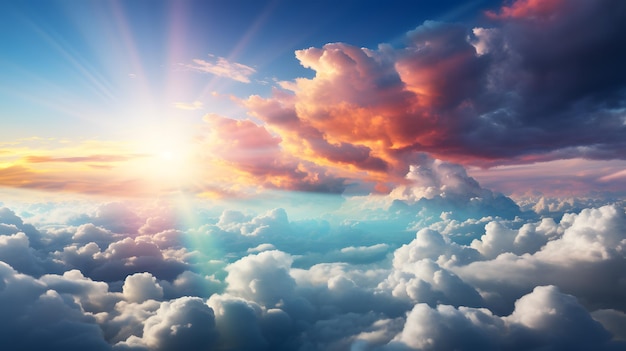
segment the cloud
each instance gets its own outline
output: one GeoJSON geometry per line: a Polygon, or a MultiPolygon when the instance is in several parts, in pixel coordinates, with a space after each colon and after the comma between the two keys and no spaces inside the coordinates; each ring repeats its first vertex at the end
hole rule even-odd
{"type": "Polygon", "coordinates": [[[156,278],[149,273],[137,273],[132,275],[127,276],[124,282],[123,289],[123,295],[126,300],[132,302],[139,302],[150,299],[160,300],[163,296],[163,289],[156,280],[156,278]]]}
{"type": "Polygon", "coordinates": [[[549,19],[549,17],[554,15],[555,12],[562,8],[564,1],[558,0],[543,1],[525,0],[519,0],[514,2],[509,6],[503,6],[498,13],[488,10],[487,15],[492,18],[499,19],[519,18],[524,19],[528,18],[535,19],[549,19]]]}
{"type": "Polygon", "coordinates": [[[102,337],[101,331],[94,317],[83,313],[80,307],[69,295],[61,294],[54,290],[49,290],[45,284],[32,277],[18,273],[5,263],[0,261],[0,273],[2,284],[0,291],[0,302],[5,318],[1,323],[0,339],[5,340],[5,347],[12,349],[34,350],[45,348],[53,348],[69,350],[80,350],[87,347],[94,350],[110,350],[110,346],[102,337]]]}
{"type": "MultiPolygon", "coordinates": [[[[530,165],[525,169],[495,170],[495,174],[519,175],[514,178],[499,177],[500,188],[514,191],[517,182],[531,186],[542,179],[545,191],[564,192],[572,188],[588,190],[592,188],[609,192],[622,189],[620,160],[626,160],[624,112],[626,74],[622,64],[626,59],[626,52],[620,44],[625,29],[626,5],[614,0],[533,1],[516,0],[487,13],[479,25],[426,21],[404,35],[401,42],[366,49],[343,42],[296,50],[295,55],[300,64],[315,75],[279,82],[267,96],[230,97],[244,108],[250,119],[235,119],[209,113],[193,147],[195,154],[190,163],[208,167],[180,167],[185,183],[177,188],[172,180],[154,176],[174,168],[127,145],[82,143],[71,150],[41,140],[20,142],[31,146],[25,151],[9,144],[1,155],[0,185],[19,188],[121,195],[147,195],[157,192],[188,192],[217,197],[254,193],[260,188],[335,193],[384,193],[404,183],[407,172],[431,158],[478,168],[512,165],[530,165]],[[562,160],[579,161],[558,173],[548,169],[566,165],[562,160]]],[[[210,60],[196,60],[186,68],[249,83],[255,69],[220,57],[210,56],[210,60]]],[[[179,108],[200,108],[198,101],[174,103],[179,108]]]]}
{"type": "Polygon", "coordinates": [[[141,338],[134,336],[129,337],[127,341],[116,344],[115,350],[125,350],[135,348],[147,350],[201,349],[209,348],[215,343],[217,336],[213,311],[202,299],[191,297],[184,297],[162,303],[154,315],[150,316],[144,323],[143,334],[141,338]]]}
{"type": "Polygon", "coordinates": [[[96,162],[100,163],[105,162],[105,163],[112,162],[119,162],[126,161],[133,158],[140,157],[144,157],[144,155],[133,155],[129,156],[115,155],[88,155],[90,156],[70,157],[61,157],[39,156],[27,156],[24,160],[28,163],[39,163],[60,162],[64,162],[71,163],[75,162],[79,163],[86,162],[96,162]]]}
{"type": "Polygon", "coordinates": [[[380,46],[376,49],[359,48],[341,42],[297,51],[296,56],[301,65],[314,71],[316,76],[281,83],[271,97],[252,96],[241,101],[252,115],[263,122],[265,128],[281,138],[281,147],[299,158],[320,163],[339,175],[338,167],[351,170],[346,177],[376,183],[379,188],[385,188],[384,180],[398,184],[411,165],[416,164],[414,153],[421,152],[451,162],[484,167],[578,158],[601,160],[624,159],[623,124],[624,91],[622,62],[626,57],[625,50],[616,49],[624,31],[625,5],[615,1],[577,1],[573,4],[561,1],[540,2],[520,0],[489,14],[486,27],[469,28],[463,25],[428,21],[406,34],[404,47],[380,46]],[[609,18],[600,25],[597,18],[609,18]]]}
{"type": "Polygon", "coordinates": [[[198,71],[213,74],[217,76],[229,78],[244,83],[250,83],[249,77],[257,71],[253,68],[240,63],[228,61],[226,58],[209,55],[211,61],[207,61],[200,59],[194,59],[192,64],[185,65],[185,67],[198,71]]]}
{"type": "Polygon", "coordinates": [[[278,302],[292,296],[295,283],[289,274],[289,269],[293,260],[285,253],[278,251],[266,251],[255,255],[249,255],[230,265],[226,269],[229,274],[226,279],[228,286],[227,291],[237,296],[243,297],[253,301],[257,301],[263,305],[270,308],[275,307],[278,302]]]}
{"type": "Polygon", "coordinates": [[[482,237],[482,242],[474,241],[472,245],[495,259],[489,260],[479,260],[452,270],[464,280],[477,287],[489,297],[495,310],[510,306],[512,296],[518,296],[521,291],[527,291],[533,286],[547,284],[556,284],[563,290],[578,297],[589,308],[606,308],[615,304],[624,307],[615,294],[623,294],[623,288],[618,282],[622,273],[617,272],[616,268],[624,263],[624,210],[615,206],[604,206],[597,209],[586,209],[577,214],[565,214],[558,225],[549,219],[535,224],[530,223],[517,230],[511,231],[496,225],[493,230],[508,232],[498,239],[499,243],[489,243],[490,232],[482,237]],[[532,244],[533,250],[521,249],[527,244],[532,244]],[[498,275],[505,285],[501,285],[494,280],[498,275]],[[520,252],[519,256],[512,252],[520,252]],[[596,288],[590,289],[593,284],[596,288]]]}
{"type": "Polygon", "coordinates": [[[258,125],[250,120],[236,120],[213,114],[204,116],[204,120],[208,125],[208,133],[203,138],[201,142],[208,157],[206,161],[223,168],[216,176],[229,175],[222,183],[227,185],[238,184],[248,184],[252,186],[260,185],[269,188],[340,193],[345,189],[345,181],[341,177],[330,174],[325,168],[314,163],[299,159],[288,152],[281,145],[283,139],[274,135],[263,126],[258,125]],[[238,177],[238,181],[233,182],[233,177],[238,177]]]}
{"type": "Polygon", "coordinates": [[[144,170],[155,164],[155,155],[146,153],[132,141],[118,142],[86,140],[82,139],[78,142],[59,139],[41,139],[35,138],[31,140],[19,140],[7,146],[0,155],[0,186],[4,187],[49,192],[112,196],[124,195],[131,196],[140,196],[154,193],[156,185],[153,180],[146,181],[149,177],[144,170]]]}
{"type": "MultiPolygon", "coordinates": [[[[283,83],[268,97],[253,96],[239,100],[250,112],[250,119],[235,119],[209,113],[197,141],[201,151],[197,160],[212,166],[201,174],[212,183],[197,185],[191,192],[213,191],[246,196],[230,201],[167,197],[156,201],[88,203],[32,203],[0,208],[0,338],[12,349],[175,350],[198,349],[239,350],[617,350],[625,348],[626,214],[623,200],[536,197],[517,202],[480,184],[462,165],[486,166],[574,158],[608,159],[623,158],[623,51],[614,45],[624,31],[622,2],[574,0],[574,5],[560,1],[517,0],[487,15],[485,28],[469,28],[459,24],[427,22],[407,34],[403,46],[366,49],[340,43],[297,51],[296,58],[316,75],[283,83]],[[284,189],[325,193],[279,192],[284,189]]],[[[38,152],[3,152],[0,182],[8,186],[90,191],[118,187],[118,193],[135,184],[132,177],[122,183],[106,169],[97,177],[74,168],[103,155],[132,155],[88,149],[79,155],[37,148],[38,152]],[[65,185],[69,179],[82,179],[81,185],[65,185]],[[46,167],[57,168],[58,172],[38,172],[46,167]]],[[[213,62],[195,62],[195,69],[248,82],[254,71],[217,57],[213,62]]],[[[620,171],[610,167],[607,179],[620,180],[620,171]]],[[[592,171],[588,176],[602,181],[600,174],[592,171]]],[[[101,163],[117,163],[104,156],[101,163]]]]}
{"type": "Polygon", "coordinates": [[[493,216],[495,196],[454,165],[433,160],[412,171],[410,182],[384,195],[358,196],[315,218],[291,216],[282,207],[255,214],[239,201],[212,210],[206,203],[189,207],[185,216],[197,218],[185,224],[164,205],[108,203],[97,206],[74,205],[72,213],[59,212],[58,205],[33,205],[1,210],[0,261],[0,306],[12,324],[0,323],[3,335],[33,335],[41,332],[45,337],[15,340],[16,348],[37,349],[40,343],[122,350],[164,350],[203,347],[222,349],[289,350],[307,348],[312,350],[507,349],[588,349],[609,350],[623,348],[624,275],[626,214],[622,205],[613,204],[583,209],[576,213],[534,215],[509,207],[507,217],[493,216]],[[464,210],[471,202],[476,210],[464,210]]]}
{"type": "Polygon", "coordinates": [[[409,312],[403,331],[397,335],[392,344],[398,342],[418,350],[452,350],[456,349],[471,350],[500,349],[521,350],[546,347],[557,349],[613,349],[608,332],[586,312],[573,296],[562,294],[555,286],[541,286],[516,301],[514,311],[510,316],[498,317],[487,310],[462,307],[457,309],[447,305],[440,305],[436,308],[432,308],[425,304],[418,304],[409,312]]]}

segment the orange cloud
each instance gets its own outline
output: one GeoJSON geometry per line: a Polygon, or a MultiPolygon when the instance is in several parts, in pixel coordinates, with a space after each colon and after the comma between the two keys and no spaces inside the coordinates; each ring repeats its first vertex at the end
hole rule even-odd
{"type": "Polygon", "coordinates": [[[209,114],[204,119],[207,123],[207,132],[201,139],[201,148],[205,151],[203,162],[213,168],[212,174],[219,179],[218,183],[230,188],[235,184],[244,185],[252,187],[257,186],[294,190],[316,190],[328,192],[341,192],[344,188],[344,180],[338,177],[330,176],[326,169],[296,156],[291,152],[287,152],[283,147],[283,139],[272,135],[265,127],[260,126],[249,120],[236,120],[213,114],[209,114]]]}
{"type": "Polygon", "coordinates": [[[298,78],[289,82],[281,82],[270,97],[252,96],[241,101],[252,116],[264,122],[264,127],[281,139],[280,146],[282,151],[326,168],[331,173],[350,179],[379,182],[377,189],[384,189],[383,179],[393,182],[401,181],[411,163],[418,162],[418,153],[425,153],[444,160],[482,167],[580,157],[595,159],[625,158],[623,137],[624,75],[622,60],[626,59],[626,50],[616,50],[616,44],[623,35],[624,22],[616,18],[599,26],[598,22],[606,13],[623,11],[624,5],[617,2],[577,0],[571,2],[520,0],[502,8],[494,28],[467,28],[462,25],[428,21],[406,35],[406,47],[394,48],[384,45],[374,50],[338,43],[296,51],[300,64],[316,72],[313,78],[298,78]],[[590,46],[598,50],[590,53],[590,46]]]}
{"type": "Polygon", "coordinates": [[[120,162],[127,161],[134,158],[141,157],[145,157],[145,155],[131,155],[127,156],[119,155],[91,155],[87,156],[65,157],[37,156],[32,155],[34,156],[26,156],[24,160],[27,163],[44,163],[55,162],[78,163],[103,163],[120,162]]]}

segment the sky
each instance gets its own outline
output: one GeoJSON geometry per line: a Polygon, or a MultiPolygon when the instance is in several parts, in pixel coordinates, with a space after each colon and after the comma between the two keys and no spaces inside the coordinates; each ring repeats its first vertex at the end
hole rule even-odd
{"type": "Polygon", "coordinates": [[[0,2],[0,276],[0,344],[16,350],[150,350],[621,350],[626,347],[626,131],[626,3],[620,0],[332,1],[153,1],[28,1],[0,2]]]}

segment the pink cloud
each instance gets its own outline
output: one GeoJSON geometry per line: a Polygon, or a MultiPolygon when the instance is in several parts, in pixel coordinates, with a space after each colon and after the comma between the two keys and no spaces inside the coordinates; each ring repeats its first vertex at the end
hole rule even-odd
{"type": "Polygon", "coordinates": [[[249,120],[236,120],[213,114],[204,117],[208,131],[201,140],[202,145],[207,155],[206,163],[223,168],[214,174],[228,175],[221,181],[228,186],[236,184],[253,186],[260,185],[265,187],[295,190],[317,190],[325,192],[341,192],[344,188],[344,180],[340,177],[329,175],[326,169],[308,161],[297,158],[291,153],[284,150],[281,137],[273,136],[265,127],[260,126],[249,120]]]}
{"type": "Polygon", "coordinates": [[[491,11],[486,12],[487,16],[494,19],[523,18],[546,18],[553,17],[564,6],[568,6],[567,2],[562,0],[517,0],[509,6],[503,6],[498,13],[491,11]]]}
{"type": "Polygon", "coordinates": [[[620,108],[625,106],[626,73],[622,67],[626,52],[617,43],[623,37],[625,6],[618,2],[579,0],[574,2],[521,0],[504,7],[493,18],[493,28],[467,28],[461,25],[428,21],[406,35],[406,47],[396,49],[385,45],[374,50],[338,43],[297,51],[296,56],[303,66],[315,70],[315,76],[282,83],[268,99],[254,96],[241,101],[251,115],[266,123],[265,128],[281,138],[281,149],[296,157],[317,163],[334,172],[343,167],[349,177],[379,181],[383,174],[389,181],[401,181],[411,163],[416,161],[416,153],[425,152],[435,157],[467,165],[486,167],[510,164],[523,164],[581,157],[593,159],[626,159],[623,137],[626,130],[620,108]],[[614,19],[598,24],[598,18],[614,19]],[[603,16],[609,12],[621,15],[603,16]]]}

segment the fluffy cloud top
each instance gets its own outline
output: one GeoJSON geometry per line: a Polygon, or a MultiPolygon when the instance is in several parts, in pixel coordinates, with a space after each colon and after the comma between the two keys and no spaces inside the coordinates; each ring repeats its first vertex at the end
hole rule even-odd
{"type": "Polygon", "coordinates": [[[533,212],[523,212],[507,197],[505,203],[454,165],[433,161],[412,169],[407,183],[385,195],[357,196],[319,218],[296,219],[280,208],[257,214],[243,207],[208,211],[206,202],[196,209],[196,222],[186,223],[162,207],[154,209],[116,203],[95,207],[92,213],[82,213],[84,207],[73,208],[74,214],[47,218],[48,206],[28,206],[32,225],[19,216],[27,211],[0,210],[0,306],[6,316],[0,334],[12,349],[33,350],[51,346],[64,349],[133,350],[223,349],[234,350],[481,350],[489,349],[616,350],[624,348],[624,266],[626,262],[626,214],[623,201],[550,217],[533,212]],[[514,204],[500,213],[507,216],[488,215],[500,204],[514,204]]]}

